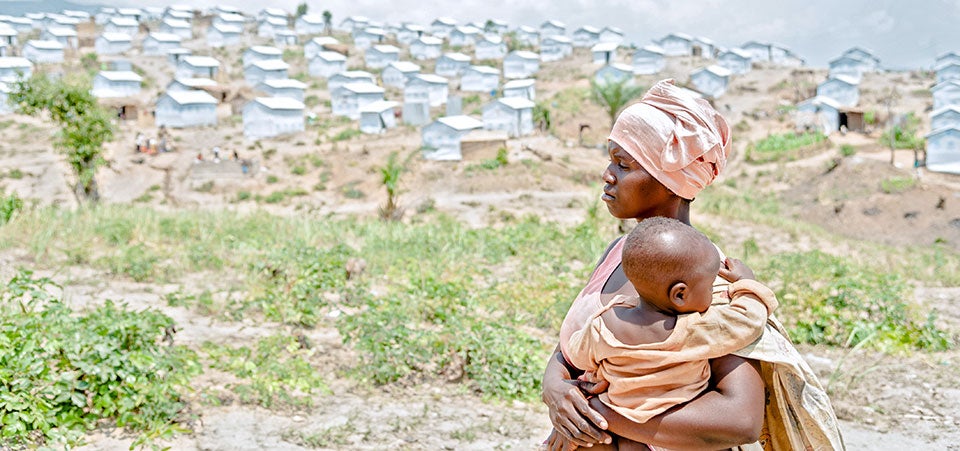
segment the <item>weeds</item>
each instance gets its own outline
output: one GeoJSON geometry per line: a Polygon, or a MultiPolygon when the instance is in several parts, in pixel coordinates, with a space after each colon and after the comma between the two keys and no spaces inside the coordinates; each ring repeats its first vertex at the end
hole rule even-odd
{"type": "Polygon", "coordinates": [[[812,148],[816,149],[827,143],[827,138],[823,134],[815,132],[811,133],[791,133],[769,135],[763,139],[749,145],[746,151],[746,159],[751,162],[758,163],[787,160],[796,158],[799,151],[812,148]]]}

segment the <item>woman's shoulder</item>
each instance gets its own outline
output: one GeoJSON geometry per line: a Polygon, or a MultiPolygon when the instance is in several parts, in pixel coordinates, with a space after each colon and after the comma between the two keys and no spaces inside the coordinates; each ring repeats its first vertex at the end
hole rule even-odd
{"type": "Polygon", "coordinates": [[[596,266],[600,266],[607,258],[610,254],[613,249],[621,242],[624,237],[622,235],[613,239],[608,245],[598,261],[596,266]]]}

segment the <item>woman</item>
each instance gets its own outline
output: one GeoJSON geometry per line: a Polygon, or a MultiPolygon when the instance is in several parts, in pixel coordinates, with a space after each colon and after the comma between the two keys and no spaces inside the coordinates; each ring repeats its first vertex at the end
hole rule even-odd
{"type": "MultiPolygon", "coordinates": [[[[611,443],[614,437],[620,450],[643,444],[674,449],[722,449],[742,446],[777,449],[801,448],[832,449],[843,448],[834,414],[819,383],[783,336],[781,326],[772,318],[759,342],[736,354],[712,360],[710,387],[688,403],[673,408],[642,424],[630,422],[594,398],[588,400],[575,383],[580,371],[567,363],[562,351],[571,334],[583,321],[617,294],[636,294],[620,267],[620,244],[618,238],[607,249],[588,283],[572,305],[560,330],[560,344],[544,371],[542,396],[555,429],[548,441],[548,449],[561,449],[566,445],[586,446],[611,443]],[[783,415],[787,403],[798,415],[783,415]]],[[[610,162],[602,177],[605,183],[602,199],[611,215],[618,218],[641,220],[659,215],[689,223],[689,204],[699,191],[710,184],[725,166],[730,139],[728,123],[707,103],[674,86],[672,80],[663,80],[650,89],[639,102],[620,114],[611,132],[608,146],[610,162]]],[[[725,291],[726,286],[716,286],[714,292],[725,291]]]]}

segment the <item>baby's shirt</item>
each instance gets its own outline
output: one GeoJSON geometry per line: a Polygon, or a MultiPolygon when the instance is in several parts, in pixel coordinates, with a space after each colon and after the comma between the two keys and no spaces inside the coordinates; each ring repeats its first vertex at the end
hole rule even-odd
{"type": "Polygon", "coordinates": [[[757,281],[745,279],[730,284],[727,291],[731,299],[729,304],[711,306],[706,312],[678,315],[675,327],[668,338],[660,342],[629,345],[621,342],[609,329],[601,316],[603,312],[617,305],[635,306],[639,299],[634,296],[617,296],[604,307],[592,315],[585,324],[570,337],[568,361],[579,369],[596,372],[596,378],[610,382],[608,390],[599,396],[600,400],[622,415],[638,423],[642,423],[673,406],[694,399],[707,385],[710,378],[709,359],[730,354],[752,343],[761,335],[768,316],[779,305],[772,290],[757,281]]]}

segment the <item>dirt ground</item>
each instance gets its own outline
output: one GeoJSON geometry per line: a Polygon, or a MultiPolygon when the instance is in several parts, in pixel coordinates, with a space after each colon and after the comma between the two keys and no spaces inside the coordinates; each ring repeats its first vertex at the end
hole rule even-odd
{"type": "MultiPolygon", "coordinates": [[[[157,129],[146,122],[120,124],[116,138],[106,149],[110,165],[98,174],[103,202],[147,205],[159,209],[265,209],[278,214],[375,216],[386,197],[377,171],[392,151],[407,158],[400,201],[411,217],[418,208],[436,208],[477,227],[497,224],[506,215],[536,214],[544,219],[574,225],[597,200],[600,174],[606,164],[602,146],[610,119],[587,99],[576,112],[557,111],[554,133],[507,141],[509,165],[494,172],[472,170],[482,157],[466,153],[464,162],[431,162],[419,158],[420,136],[416,128],[401,126],[381,135],[337,141],[333,137],[352,124],[312,125],[302,134],[254,143],[243,140],[239,122],[225,114],[216,128],[172,130],[175,152],[153,156],[133,154],[133,141],[137,131],[155,136],[157,129]],[[212,146],[256,162],[258,170],[245,176],[233,162],[210,163],[212,146]],[[301,194],[272,204],[255,200],[283,190],[303,190],[301,194]],[[581,137],[580,124],[590,125],[581,137]],[[197,164],[198,152],[208,160],[197,164]]],[[[736,127],[733,158],[717,186],[729,178],[755,193],[783,193],[783,212],[851,239],[888,246],[927,245],[938,239],[956,252],[960,249],[960,176],[920,172],[918,184],[901,192],[883,193],[879,182],[892,177],[915,177],[912,152],[898,151],[891,166],[889,151],[876,143],[880,130],[831,136],[831,148],[792,162],[750,166],[742,160],[748,142],[792,128],[792,118],[780,108],[809,95],[811,87],[825,78],[825,69],[760,68],[733,81],[728,93],[715,103],[736,127]],[[844,143],[856,147],[856,155],[841,158],[835,149],[844,143]]],[[[331,319],[310,332],[333,393],[316,397],[312,411],[274,411],[243,405],[231,398],[214,408],[192,399],[193,431],[168,443],[176,450],[347,449],[534,449],[550,430],[545,408],[538,403],[493,404],[451,385],[371,389],[337,373],[355,356],[344,347],[331,319]]],[[[960,352],[898,355],[805,346],[800,349],[830,390],[850,449],[960,449],[960,352]]],[[[79,309],[121,297],[134,308],[157,307],[178,322],[177,342],[191,346],[207,341],[248,344],[258,336],[285,331],[283,325],[215,320],[162,302],[163,296],[195,283],[188,279],[165,285],[130,282],[87,267],[40,270],[65,285],[67,301],[79,309]]],[[[0,117],[0,185],[33,203],[76,206],[69,168],[51,146],[54,129],[41,119],[12,115],[0,117]]],[[[862,88],[862,107],[883,113],[881,102],[894,85],[902,94],[895,108],[897,113],[914,112],[924,119],[933,100],[921,92],[933,84],[930,75],[917,73],[868,74],[862,88]]],[[[754,224],[736,223],[696,213],[694,219],[729,234],[728,240],[753,238],[765,250],[825,248],[836,253],[844,250],[808,237],[795,237],[754,224]]],[[[539,99],[555,99],[558,93],[589,86],[585,79],[594,69],[582,52],[571,60],[543,65],[537,86],[539,99]]],[[[940,310],[942,323],[960,332],[960,287],[919,286],[915,301],[940,310]]],[[[88,451],[128,448],[133,438],[118,429],[102,429],[89,435],[88,451]]],[[[162,59],[134,56],[134,65],[155,71],[146,99],[160,91],[170,77],[169,68],[162,59]]],[[[701,60],[672,59],[665,73],[683,83],[701,60]]],[[[0,274],[30,261],[26,253],[14,250],[0,255],[0,274]]],[[[324,88],[313,86],[307,91],[322,100],[309,111],[322,120],[330,115],[324,88]]],[[[227,384],[228,376],[209,372],[197,380],[197,392],[227,384]]],[[[231,49],[220,60],[234,65],[239,53],[231,49]]],[[[641,76],[638,81],[647,87],[656,79],[641,76]]]]}

